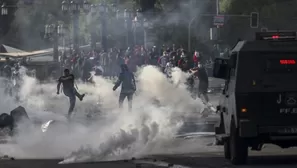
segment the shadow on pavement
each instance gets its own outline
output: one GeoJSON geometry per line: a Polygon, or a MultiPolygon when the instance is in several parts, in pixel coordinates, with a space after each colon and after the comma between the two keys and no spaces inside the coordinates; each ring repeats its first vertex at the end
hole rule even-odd
{"type": "Polygon", "coordinates": [[[48,160],[43,159],[41,160],[33,160],[30,159],[26,160],[0,160],[0,167],[3,168],[99,168],[97,167],[106,168],[128,168],[135,167],[135,164],[129,161],[129,162],[120,161],[110,162],[90,163],[86,163],[66,164],[58,164],[61,160],[48,159],[48,160]]]}
{"type": "Polygon", "coordinates": [[[181,155],[163,156],[159,155],[149,159],[145,159],[139,162],[130,160],[130,161],[99,162],[97,163],[82,163],[72,164],[58,165],[59,160],[0,160],[0,167],[3,168],[96,168],[100,167],[107,168],[132,168],[140,166],[148,168],[167,167],[169,166],[161,166],[161,163],[165,163],[165,165],[171,165],[171,167],[177,166],[178,167],[197,168],[195,167],[204,168],[231,168],[242,167],[249,168],[247,167],[260,168],[265,168],[263,167],[272,168],[296,168],[297,162],[296,156],[291,155],[283,156],[250,156],[249,159],[248,164],[243,166],[238,166],[232,165],[229,161],[218,155],[209,154],[195,155],[197,154],[191,156],[181,155]],[[144,164],[138,164],[142,162],[144,164]]]}
{"type": "Polygon", "coordinates": [[[210,156],[203,156],[206,154],[201,154],[203,155],[197,155],[187,156],[189,155],[182,156],[184,155],[176,156],[155,156],[155,158],[159,161],[166,162],[174,164],[181,165],[189,167],[193,167],[214,168],[225,168],[246,167],[260,168],[265,167],[274,168],[296,168],[297,166],[297,155],[275,156],[277,155],[269,156],[249,156],[248,163],[247,165],[237,166],[233,165],[227,160],[222,156],[217,156],[210,154],[208,155],[210,156]]]}
{"type": "MultiPolygon", "coordinates": [[[[296,168],[297,166],[297,155],[293,155],[279,156],[276,155],[272,156],[250,156],[249,159],[249,165],[268,165],[273,166],[282,165],[294,165],[294,168],[296,168]]],[[[277,166],[279,167],[281,166],[277,166]]]]}

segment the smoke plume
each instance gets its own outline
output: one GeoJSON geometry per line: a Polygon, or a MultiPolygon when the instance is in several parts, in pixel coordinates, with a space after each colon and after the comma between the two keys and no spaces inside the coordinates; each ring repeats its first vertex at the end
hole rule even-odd
{"type": "Polygon", "coordinates": [[[133,104],[133,112],[128,112],[127,104],[121,111],[118,107],[118,98],[120,91],[112,91],[113,82],[109,80],[99,77],[95,77],[96,85],[89,85],[78,83],[78,91],[82,93],[87,93],[85,99],[81,102],[77,100],[75,114],[71,122],[67,122],[66,117],[69,103],[66,96],[62,95],[56,95],[56,82],[41,84],[34,79],[25,75],[20,94],[21,100],[21,104],[15,103],[13,99],[8,97],[1,101],[2,112],[8,112],[20,104],[25,107],[33,124],[25,122],[21,123],[18,127],[18,133],[12,138],[16,143],[13,149],[7,150],[10,155],[21,158],[58,158],[65,157],[63,163],[93,161],[114,160],[145,156],[154,153],[165,153],[169,151],[171,143],[184,121],[184,117],[188,114],[193,113],[198,113],[203,107],[202,102],[198,99],[194,101],[186,90],[184,83],[187,75],[176,69],[173,73],[173,80],[169,81],[159,70],[152,66],[147,66],[138,70],[137,77],[137,92],[134,97],[133,104]],[[46,132],[41,132],[41,124],[50,120],[55,120],[46,132]]]}

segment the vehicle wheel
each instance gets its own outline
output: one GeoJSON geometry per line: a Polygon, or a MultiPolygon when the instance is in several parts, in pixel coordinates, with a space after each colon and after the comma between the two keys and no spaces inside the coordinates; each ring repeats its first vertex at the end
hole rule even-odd
{"type": "Polygon", "coordinates": [[[239,133],[238,130],[235,125],[234,121],[232,122],[231,123],[231,127],[230,144],[231,160],[232,164],[237,165],[241,165],[246,164],[248,155],[248,146],[246,142],[243,138],[239,137],[239,133]]]}
{"type": "Polygon", "coordinates": [[[230,140],[228,137],[224,142],[224,156],[226,159],[230,159],[231,158],[230,145],[230,140]]]}

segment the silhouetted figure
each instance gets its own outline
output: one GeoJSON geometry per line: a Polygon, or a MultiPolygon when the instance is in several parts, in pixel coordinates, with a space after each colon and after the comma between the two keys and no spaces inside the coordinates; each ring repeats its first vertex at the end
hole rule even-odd
{"type": "Polygon", "coordinates": [[[127,97],[128,101],[129,109],[130,112],[132,109],[132,104],[133,94],[135,93],[136,89],[136,85],[134,75],[128,68],[126,64],[122,64],[121,67],[122,72],[121,72],[115,85],[113,88],[114,92],[120,85],[122,85],[121,92],[119,98],[119,104],[120,108],[122,108],[124,99],[127,97]]]}
{"type": "Polygon", "coordinates": [[[209,85],[208,75],[205,68],[202,64],[198,63],[198,66],[197,67],[192,69],[191,71],[194,71],[198,77],[199,81],[198,92],[198,96],[200,99],[202,94],[205,100],[207,104],[209,102],[209,98],[207,93],[209,85]]]}
{"type": "Polygon", "coordinates": [[[70,73],[69,69],[65,69],[64,72],[64,76],[61,76],[58,81],[57,90],[57,94],[59,94],[61,84],[63,84],[63,91],[66,97],[67,96],[69,98],[70,102],[70,106],[68,112],[68,117],[70,118],[75,106],[76,101],[76,97],[77,97],[82,101],[85,95],[85,94],[80,95],[77,91],[74,85],[75,78],[73,74],[70,74],[70,73]]]}

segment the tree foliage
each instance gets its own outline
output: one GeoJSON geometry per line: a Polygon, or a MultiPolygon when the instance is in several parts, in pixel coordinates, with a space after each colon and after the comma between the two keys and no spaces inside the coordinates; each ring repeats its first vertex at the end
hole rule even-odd
{"type": "Polygon", "coordinates": [[[3,40],[7,44],[17,47],[30,50],[33,49],[39,49],[43,48],[47,46],[51,46],[51,44],[46,42],[43,37],[44,37],[44,29],[46,24],[50,24],[55,23],[59,21],[64,21],[68,24],[70,19],[62,14],[60,1],[45,0],[35,1],[25,1],[21,0],[12,8],[17,9],[13,16],[15,16],[10,26],[10,31],[6,35],[3,40]]]}
{"type": "Polygon", "coordinates": [[[296,29],[296,25],[292,24],[296,18],[297,14],[297,10],[296,9],[297,5],[297,1],[293,0],[222,0],[220,8],[224,14],[239,15],[247,15],[247,17],[232,17],[228,18],[227,22],[224,28],[224,33],[223,35],[226,41],[232,42],[231,41],[235,42],[237,38],[250,39],[255,31],[259,31],[263,27],[273,30],[277,29],[281,30],[286,29],[296,29]],[[251,12],[258,12],[260,17],[259,20],[259,29],[250,29],[250,20],[249,16],[251,12]]]}
{"type": "MultiPolygon", "coordinates": [[[[46,24],[62,23],[68,28],[66,32],[68,32],[67,37],[69,36],[68,41],[71,41],[72,29],[71,16],[63,14],[61,10],[61,1],[53,0],[2,0],[2,2],[7,2],[7,4],[12,4],[13,1],[15,6],[16,12],[14,13],[10,12],[9,19],[6,15],[6,17],[9,21],[4,25],[9,25],[8,27],[2,26],[2,31],[5,36],[2,40],[7,44],[29,50],[38,49],[46,47],[51,47],[51,43],[46,41],[43,39],[44,33],[44,28],[46,24]],[[15,18],[11,17],[15,16],[15,18]],[[6,31],[11,30],[8,32],[6,31]]],[[[117,4],[124,10],[125,8],[134,10],[138,8],[142,8],[144,10],[149,10],[153,8],[156,2],[149,0],[106,0],[109,4],[113,3],[117,4]]],[[[94,27],[94,23],[86,22],[90,16],[83,13],[80,17],[80,34],[83,38],[79,41],[87,42],[88,40],[90,28],[94,28],[97,29],[97,34],[99,30],[100,31],[98,26],[94,27]]],[[[101,0],[89,0],[93,4],[98,4],[102,2],[101,0]]],[[[98,19],[95,19],[96,24],[98,25],[98,19]]]]}
{"type": "MultiPolygon", "coordinates": [[[[209,13],[212,12],[212,8],[206,5],[199,2],[198,7],[191,4],[195,1],[188,0],[106,0],[107,3],[112,4],[116,4],[121,10],[128,9],[132,10],[141,9],[150,22],[153,26],[149,28],[148,32],[149,40],[153,41],[153,44],[158,45],[165,43],[174,43],[177,45],[182,44],[186,47],[188,39],[188,29],[189,21],[199,12],[205,12],[200,8],[205,7],[205,11],[209,13]]],[[[71,42],[72,34],[72,21],[71,16],[63,14],[61,10],[61,0],[31,0],[32,4],[23,4],[24,0],[19,0],[17,10],[15,14],[15,18],[12,23],[10,28],[10,32],[6,35],[4,40],[7,44],[28,50],[40,49],[42,48],[51,47],[51,42],[47,41],[43,38],[44,34],[44,27],[46,24],[57,23],[62,23],[66,25],[67,29],[65,37],[67,42],[71,42]]],[[[97,17],[92,17],[91,14],[82,14],[80,17],[80,31],[79,35],[83,38],[79,39],[83,44],[89,42],[91,34],[90,33],[94,31],[96,35],[100,35],[100,15],[97,17]]],[[[124,30],[124,23],[114,20],[114,16],[109,16],[109,32],[108,37],[114,41],[117,40],[116,36],[119,30],[124,30]],[[120,27],[115,32],[116,27],[120,27]]],[[[207,31],[211,25],[212,18],[197,18],[197,28],[191,26],[194,31],[202,27],[207,31]]],[[[192,44],[199,44],[199,41],[204,42],[200,37],[194,35],[193,33],[192,44]]],[[[234,0],[224,0],[227,1],[232,2],[230,7],[228,7],[227,11],[234,11],[234,4],[232,4],[234,0]]],[[[99,4],[102,0],[89,0],[93,4],[99,4]]],[[[209,1],[202,1],[205,3],[209,1]]]]}
{"type": "MultiPolygon", "coordinates": [[[[6,34],[7,34],[8,30],[9,32],[11,22],[12,22],[13,19],[14,21],[14,16],[15,10],[13,8],[9,8],[8,10],[8,14],[6,15],[1,15],[0,17],[1,21],[0,28],[0,35],[1,37],[6,34]]],[[[0,5],[5,4],[7,5],[5,6],[14,6],[17,2],[17,0],[1,0],[0,3],[0,5]]]]}

